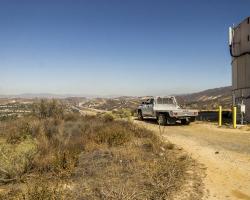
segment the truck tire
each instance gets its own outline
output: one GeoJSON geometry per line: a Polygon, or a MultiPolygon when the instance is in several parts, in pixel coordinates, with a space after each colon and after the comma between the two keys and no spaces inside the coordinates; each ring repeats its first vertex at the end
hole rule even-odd
{"type": "Polygon", "coordinates": [[[184,125],[189,125],[190,124],[190,120],[185,119],[181,119],[181,124],[184,125]]]}
{"type": "Polygon", "coordinates": [[[138,113],[138,118],[139,120],[143,120],[143,118],[142,111],[140,110],[138,110],[137,115],[138,113]]]}
{"type": "Polygon", "coordinates": [[[188,120],[191,122],[195,122],[196,118],[194,117],[192,117],[188,120]]]}
{"type": "Polygon", "coordinates": [[[166,116],[163,114],[159,114],[158,119],[158,124],[161,125],[166,125],[167,121],[166,116]]]}

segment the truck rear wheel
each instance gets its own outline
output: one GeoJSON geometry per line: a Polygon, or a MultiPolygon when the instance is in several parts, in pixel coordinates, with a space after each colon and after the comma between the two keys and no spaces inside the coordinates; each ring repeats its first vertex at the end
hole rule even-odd
{"type": "Polygon", "coordinates": [[[159,114],[158,119],[158,124],[161,125],[166,125],[167,121],[166,116],[163,114],[159,114]]]}
{"type": "Polygon", "coordinates": [[[138,114],[137,112],[138,116],[139,121],[140,120],[144,120],[143,119],[142,111],[140,110],[138,110],[138,114]]]}
{"type": "Polygon", "coordinates": [[[190,120],[186,119],[181,119],[181,124],[184,125],[189,125],[190,124],[190,120]]]}
{"type": "Polygon", "coordinates": [[[191,122],[195,122],[196,118],[194,117],[192,117],[188,120],[191,122]]]}

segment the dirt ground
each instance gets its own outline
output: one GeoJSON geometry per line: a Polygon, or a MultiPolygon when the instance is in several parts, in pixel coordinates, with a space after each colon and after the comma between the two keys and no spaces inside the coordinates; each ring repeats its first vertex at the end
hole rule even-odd
{"type": "Polygon", "coordinates": [[[246,200],[250,200],[250,131],[240,129],[235,130],[225,127],[219,128],[214,124],[196,122],[188,126],[183,126],[179,125],[171,126],[159,127],[154,120],[146,120],[142,122],[136,120],[134,122],[159,133],[167,140],[177,145],[178,147],[183,149],[203,166],[205,170],[205,176],[203,177],[204,191],[201,199],[218,200],[235,200],[239,199],[246,200]]]}

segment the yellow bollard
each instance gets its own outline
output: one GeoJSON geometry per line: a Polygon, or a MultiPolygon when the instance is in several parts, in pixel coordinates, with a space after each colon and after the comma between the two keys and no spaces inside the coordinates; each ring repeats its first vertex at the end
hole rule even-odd
{"type": "Polygon", "coordinates": [[[219,119],[218,124],[220,128],[222,125],[222,106],[219,106],[219,119]]]}
{"type": "Polygon", "coordinates": [[[233,128],[237,128],[236,120],[237,116],[237,108],[235,105],[233,108],[233,128]]]}

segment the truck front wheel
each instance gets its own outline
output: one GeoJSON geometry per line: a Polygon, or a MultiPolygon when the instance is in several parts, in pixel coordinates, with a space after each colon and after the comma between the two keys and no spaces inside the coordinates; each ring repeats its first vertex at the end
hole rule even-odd
{"type": "Polygon", "coordinates": [[[166,125],[167,121],[166,116],[163,114],[159,114],[158,119],[158,124],[161,125],[166,125]]]}

